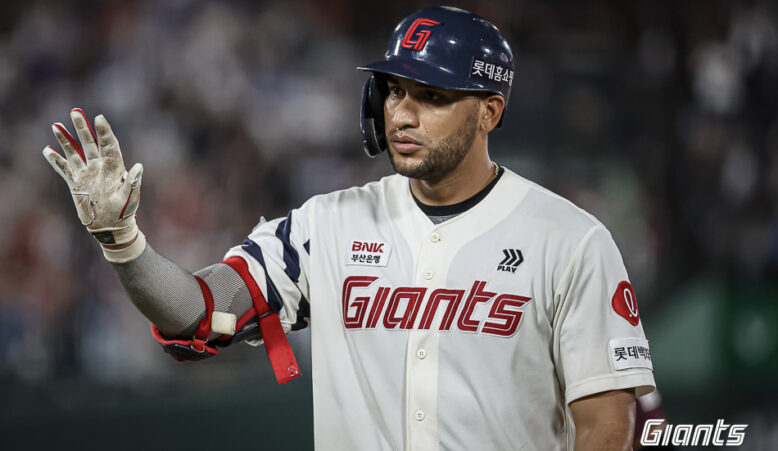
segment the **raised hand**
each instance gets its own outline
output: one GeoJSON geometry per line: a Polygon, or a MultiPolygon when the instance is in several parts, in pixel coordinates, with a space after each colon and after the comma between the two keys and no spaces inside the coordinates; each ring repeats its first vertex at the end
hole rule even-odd
{"type": "Polygon", "coordinates": [[[80,220],[103,246],[105,257],[114,262],[128,261],[140,254],[145,246],[145,239],[136,224],[135,213],[139,205],[140,189],[143,167],[138,163],[126,172],[118,141],[103,114],[96,117],[94,130],[83,110],[76,108],[69,113],[78,135],[78,142],[61,123],[52,124],[52,129],[64,152],[65,158],[48,145],[42,153],[52,167],[67,182],[80,220]]]}

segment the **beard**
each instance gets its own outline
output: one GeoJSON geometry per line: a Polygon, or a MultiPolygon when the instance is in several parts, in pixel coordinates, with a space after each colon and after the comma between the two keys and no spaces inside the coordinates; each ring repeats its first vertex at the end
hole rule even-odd
{"type": "Polygon", "coordinates": [[[433,182],[437,182],[443,179],[458,167],[464,159],[473,145],[478,127],[478,104],[465,120],[463,125],[456,130],[453,134],[435,143],[425,146],[428,150],[426,157],[419,163],[414,166],[398,165],[396,161],[397,155],[389,148],[388,153],[391,165],[396,172],[409,178],[433,182]]]}

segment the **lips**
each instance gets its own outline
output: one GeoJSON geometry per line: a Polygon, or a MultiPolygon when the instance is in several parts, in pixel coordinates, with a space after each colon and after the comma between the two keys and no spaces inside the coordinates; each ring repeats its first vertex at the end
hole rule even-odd
{"type": "Polygon", "coordinates": [[[391,140],[393,147],[398,153],[405,154],[410,154],[415,152],[423,147],[419,142],[411,138],[405,136],[403,137],[393,137],[391,140]]]}

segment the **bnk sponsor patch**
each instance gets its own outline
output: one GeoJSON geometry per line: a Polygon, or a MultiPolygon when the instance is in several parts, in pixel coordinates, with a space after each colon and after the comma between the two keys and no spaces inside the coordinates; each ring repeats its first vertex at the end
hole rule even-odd
{"type": "Polygon", "coordinates": [[[386,267],[391,253],[391,247],[388,243],[377,241],[365,241],[355,240],[350,242],[346,257],[346,264],[349,265],[375,266],[386,267]]]}

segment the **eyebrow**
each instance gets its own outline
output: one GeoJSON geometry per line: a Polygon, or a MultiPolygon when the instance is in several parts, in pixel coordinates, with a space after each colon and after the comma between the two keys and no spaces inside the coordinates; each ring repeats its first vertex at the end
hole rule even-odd
{"type": "MultiPolygon", "coordinates": [[[[412,83],[421,88],[442,91],[446,91],[446,89],[440,87],[434,86],[419,82],[415,80],[407,79],[412,83]]],[[[392,75],[387,75],[387,82],[399,85],[400,81],[396,77],[392,75]]]]}

